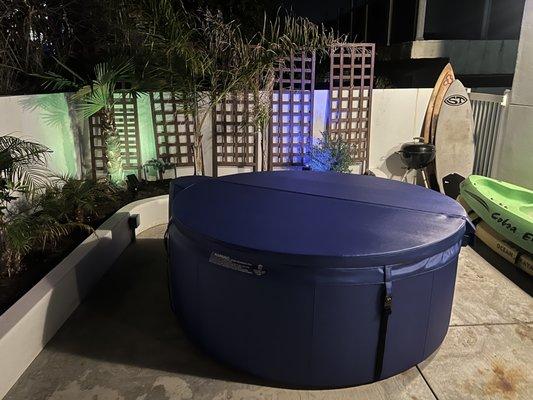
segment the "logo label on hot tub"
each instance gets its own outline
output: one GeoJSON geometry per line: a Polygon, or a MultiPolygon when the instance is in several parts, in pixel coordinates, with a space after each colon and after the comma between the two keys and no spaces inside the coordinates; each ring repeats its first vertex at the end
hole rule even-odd
{"type": "Polygon", "coordinates": [[[209,261],[211,263],[217,265],[240,272],[258,276],[263,276],[266,272],[264,268],[261,264],[256,265],[246,262],[234,259],[230,257],[217,253],[213,252],[210,256],[209,261]]]}

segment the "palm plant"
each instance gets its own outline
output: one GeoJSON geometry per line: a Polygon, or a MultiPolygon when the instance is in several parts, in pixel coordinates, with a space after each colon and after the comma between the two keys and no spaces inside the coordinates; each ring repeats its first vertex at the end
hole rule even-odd
{"type": "Polygon", "coordinates": [[[92,223],[105,215],[108,209],[112,209],[117,202],[117,187],[109,183],[105,180],[79,179],[68,176],[57,176],[44,189],[38,200],[37,205],[40,210],[49,215],[53,215],[59,222],[67,224],[69,223],[88,224],[92,223]]]}
{"type": "Polygon", "coordinates": [[[10,277],[21,271],[24,267],[23,258],[33,250],[40,249],[53,249],[60,243],[62,239],[79,230],[90,232],[92,228],[85,224],[77,222],[67,222],[61,221],[54,215],[40,208],[38,203],[31,202],[23,209],[18,209],[15,211],[7,211],[4,216],[4,221],[0,228],[0,274],[6,274],[10,277]]]}
{"type": "Polygon", "coordinates": [[[220,12],[214,13],[208,10],[204,10],[197,17],[195,42],[191,44],[193,48],[191,54],[195,59],[194,65],[201,65],[201,68],[193,72],[192,76],[200,77],[196,86],[203,90],[204,95],[196,114],[196,133],[194,146],[195,150],[196,170],[203,172],[202,136],[201,131],[207,118],[222,100],[235,93],[249,91],[245,84],[250,81],[255,69],[252,47],[252,43],[244,37],[238,24],[233,21],[225,22],[220,12]]]}
{"type": "Polygon", "coordinates": [[[22,258],[32,250],[32,242],[31,238],[33,234],[32,230],[33,220],[29,215],[21,213],[17,213],[7,220],[4,214],[3,222],[0,226],[0,245],[1,249],[0,262],[0,273],[7,273],[8,276],[11,276],[22,269],[22,258]]]}
{"type": "Polygon", "coordinates": [[[22,260],[33,248],[56,246],[60,239],[77,229],[88,229],[85,225],[75,221],[60,221],[54,214],[44,210],[40,201],[42,187],[49,184],[49,173],[46,167],[46,157],[50,150],[42,145],[10,135],[2,135],[0,139],[0,273],[7,273],[8,277],[20,271],[23,266],[22,260]]]}
{"type": "Polygon", "coordinates": [[[66,77],[52,71],[38,76],[45,79],[44,87],[55,91],[76,88],[76,92],[72,98],[77,104],[76,108],[80,111],[84,118],[89,118],[96,114],[99,116],[101,132],[104,142],[104,158],[107,162],[107,170],[110,180],[115,183],[121,183],[124,179],[124,175],[119,136],[117,131],[114,113],[114,95],[120,86],[128,86],[132,91],[129,95],[135,95],[134,64],[129,60],[120,62],[114,61],[98,63],[94,67],[93,76],[85,79],[64,64],[58,61],[59,65],[67,72],[66,77]]]}
{"type": "Polygon", "coordinates": [[[250,37],[244,36],[237,21],[225,21],[220,12],[214,13],[206,9],[193,13],[187,12],[179,2],[168,0],[147,0],[144,7],[131,13],[136,16],[133,23],[145,38],[144,47],[165,57],[153,57],[147,61],[167,79],[167,87],[179,97],[183,106],[181,111],[191,115],[195,122],[194,151],[195,171],[203,172],[202,130],[207,118],[219,102],[233,93],[244,92],[253,93],[256,100],[252,118],[262,135],[266,135],[266,127],[270,117],[271,95],[274,84],[274,69],[277,63],[292,51],[306,49],[326,52],[329,45],[343,39],[336,36],[322,26],[318,26],[303,18],[278,16],[272,23],[265,18],[263,30],[250,37]],[[153,64],[153,59],[165,61],[153,64]]]}
{"type": "Polygon", "coordinates": [[[326,56],[331,45],[346,42],[346,37],[336,35],[332,29],[328,30],[322,25],[316,25],[306,18],[289,15],[282,16],[278,14],[274,19],[269,21],[265,15],[262,32],[258,36],[259,42],[254,48],[257,60],[256,67],[251,79],[247,82],[247,86],[256,93],[257,103],[253,116],[259,129],[261,138],[263,170],[267,169],[267,150],[265,144],[268,140],[267,128],[272,110],[272,98],[275,85],[275,69],[295,52],[308,51],[313,51],[317,53],[319,58],[326,56]]]}
{"type": "Polygon", "coordinates": [[[46,147],[34,142],[25,140],[11,135],[2,135],[0,138],[0,225],[2,220],[2,213],[7,207],[9,203],[17,198],[17,194],[33,195],[37,187],[45,183],[48,177],[48,172],[46,168],[46,155],[51,151],[46,147]]]}
{"type": "Polygon", "coordinates": [[[202,129],[208,117],[216,105],[227,96],[243,87],[251,70],[248,48],[250,44],[243,35],[238,24],[233,21],[225,22],[221,14],[202,9],[195,14],[185,11],[181,4],[177,7],[169,0],[151,2],[152,10],[145,14],[137,14],[152,19],[153,23],[137,23],[138,27],[148,26],[146,46],[151,49],[157,49],[166,55],[166,65],[156,65],[155,69],[164,70],[168,89],[174,92],[183,108],[179,111],[191,115],[195,123],[193,149],[196,173],[204,173],[202,142],[202,129]]]}
{"type": "Polygon", "coordinates": [[[28,251],[30,247],[28,242],[29,232],[26,228],[34,221],[30,218],[26,218],[11,211],[9,206],[16,200],[27,197],[32,198],[36,192],[37,188],[47,181],[46,156],[49,151],[45,146],[10,135],[2,135],[0,141],[0,264],[7,266],[7,271],[10,275],[20,264],[21,255],[28,251]]]}
{"type": "Polygon", "coordinates": [[[113,208],[117,200],[116,188],[105,181],[82,180],[71,177],[57,177],[42,187],[37,195],[25,202],[19,202],[16,206],[4,211],[3,222],[0,226],[0,272],[11,276],[21,271],[24,265],[24,257],[34,250],[48,250],[56,248],[64,238],[69,236],[76,232],[93,232],[91,225],[113,208]]]}
{"type": "Polygon", "coordinates": [[[27,79],[23,79],[28,72],[40,72],[46,68],[51,54],[61,58],[67,57],[72,51],[72,46],[76,39],[72,29],[71,2],[49,1],[8,0],[10,1],[0,1],[0,48],[0,94],[27,93],[35,89],[27,79]]]}

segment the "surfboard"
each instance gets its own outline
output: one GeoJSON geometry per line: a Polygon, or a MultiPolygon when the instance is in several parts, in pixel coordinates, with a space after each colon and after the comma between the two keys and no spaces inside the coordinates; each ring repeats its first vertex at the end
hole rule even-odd
{"type": "Polygon", "coordinates": [[[462,83],[456,79],[450,86],[444,97],[437,123],[435,135],[435,143],[436,153],[435,162],[436,178],[440,191],[444,193],[443,178],[451,174],[456,173],[467,179],[472,174],[474,161],[474,140],[473,133],[474,129],[472,109],[468,94],[462,83]]]}
{"type": "Polygon", "coordinates": [[[449,62],[443,69],[436,82],[430,98],[424,119],[420,136],[423,137],[425,142],[434,144],[434,138],[435,129],[432,130],[432,126],[436,127],[436,124],[444,96],[449,87],[455,79],[453,68],[449,62]]]}

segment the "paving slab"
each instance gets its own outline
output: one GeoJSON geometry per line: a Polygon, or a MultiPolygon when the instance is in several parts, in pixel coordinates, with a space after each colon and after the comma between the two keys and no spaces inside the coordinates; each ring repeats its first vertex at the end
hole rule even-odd
{"type": "Polygon", "coordinates": [[[210,400],[309,400],[315,399],[332,400],[365,400],[369,399],[436,400],[416,368],[410,370],[400,375],[382,382],[358,387],[334,390],[295,390],[229,380],[217,379],[139,368],[128,366],[104,363],[95,364],[89,360],[81,365],[72,366],[72,360],[61,358],[55,361],[64,361],[63,368],[68,367],[71,371],[65,372],[58,368],[57,373],[63,373],[50,381],[40,378],[31,383],[26,381],[27,388],[9,395],[6,399],[89,400],[181,400],[187,399],[210,400]]]}
{"type": "Polygon", "coordinates": [[[466,247],[461,250],[458,267],[458,272],[451,321],[450,325],[468,325],[514,323],[533,323],[533,298],[517,286],[501,273],[493,267],[470,247],[466,247]]]}
{"type": "Polygon", "coordinates": [[[451,327],[441,347],[434,355],[419,365],[423,375],[440,400],[457,399],[491,399],[514,400],[533,400],[533,380],[531,375],[533,364],[533,324],[507,324],[501,325],[459,326],[451,327]]]}

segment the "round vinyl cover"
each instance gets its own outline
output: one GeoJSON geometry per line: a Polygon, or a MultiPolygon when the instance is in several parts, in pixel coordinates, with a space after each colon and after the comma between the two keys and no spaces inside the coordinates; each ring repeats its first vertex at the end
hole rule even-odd
{"type": "Polygon", "coordinates": [[[366,267],[409,262],[420,260],[445,250],[461,241],[466,229],[467,218],[464,210],[457,202],[437,192],[413,185],[369,176],[305,171],[277,171],[242,174],[203,180],[176,193],[171,205],[172,221],[182,233],[200,242],[205,241],[236,248],[242,251],[264,252],[272,256],[290,259],[291,264],[329,268],[340,267],[366,267]]]}

